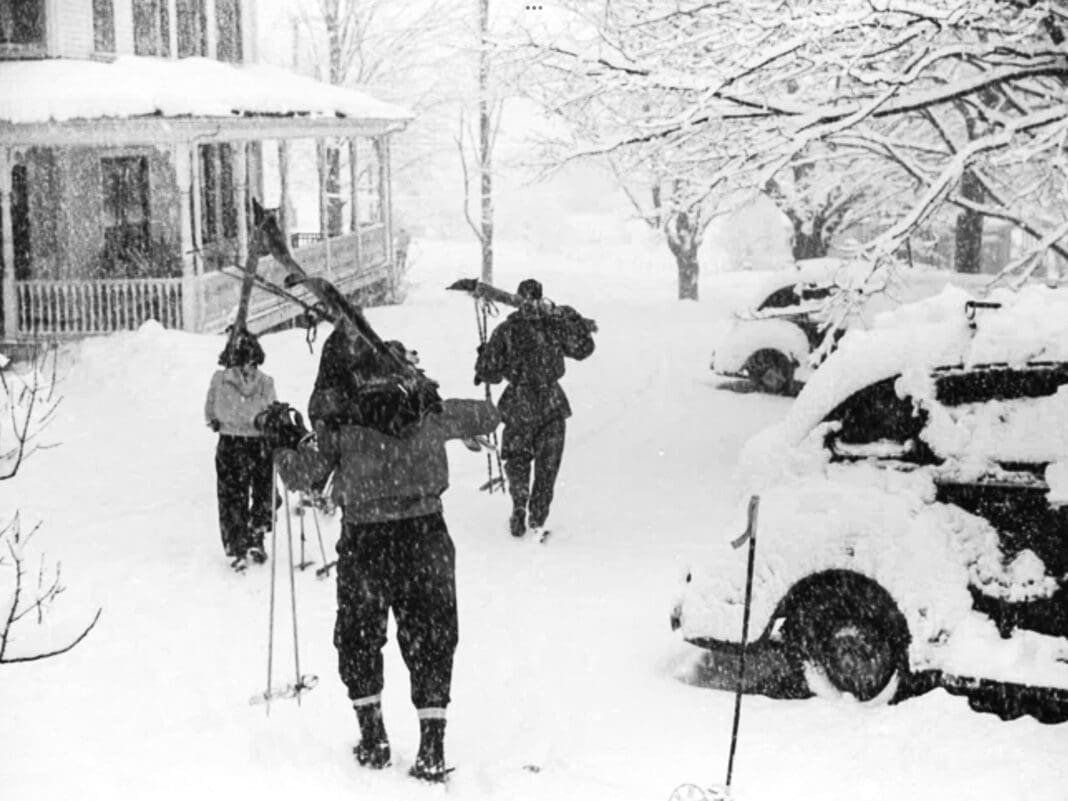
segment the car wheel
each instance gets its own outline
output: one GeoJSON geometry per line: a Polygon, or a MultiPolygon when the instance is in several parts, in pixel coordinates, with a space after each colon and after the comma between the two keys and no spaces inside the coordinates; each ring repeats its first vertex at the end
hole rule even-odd
{"type": "MultiPolygon", "coordinates": [[[[856,700],[864,702],[872,701],[884,695],[884,691],[896,689],[899,661],[894,648],[879,628],[868,621],[845,619],[827,625],[820,641],[816,645],[815,664],[809,666],[817,668],[836,691],[852,695],[856,700]]],[[[808,677],[811,688],[812,679],[808,677]]]]}
{"type": "Polygon", "coordinates": [[[788,357],[777,350],[759,350],[751,356],[746,364],[746,372],[752,382],[763,391],[774,394],[784,394],[789,392],[794,382],[795,365],[788,357]]]}
{"type": "Polygon", "coordinates": [[[824,697],[848,694],[859,702],[887,703],[896,696],[899,682],[907,670],[907,625],[893,601],[883,589],[866,578],[845,572],[833,572],[804,587],[795,597],[784,628],[784,637],[796,667],[804,674],[810,691],[815,695],[824,697]]]}

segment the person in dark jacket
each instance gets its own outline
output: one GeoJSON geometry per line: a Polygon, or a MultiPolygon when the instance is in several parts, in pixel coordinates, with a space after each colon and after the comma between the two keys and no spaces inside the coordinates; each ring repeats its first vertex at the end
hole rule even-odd
{"type": "Polygon", "coordinates": [[[504,424],[501,451],[513,506],[510,522],[512,536],[521,537],[527,532],[528,514],[530,527],[537,530],[544,526],[548,517],[564,449],[567,418],[572,414],[569,403],[559,381],[565,374],[565,357],[582,361],[593,352],[592,324],[568,306],[556,307],[543,300],[541,283],[527,278],[518,285],[519,307],[498,326],[484,346],[480,347],[475,369],[475,384],[508,382],[498,404],[504,424]]]}
{"type": "MultiPolygon", "coordinates": [[[[445,780],[444,731],[458,631],[455,585],[455,550],[442,513],[441,495],[449,484],[445,441],[491,433],[499,423],[499,414],[489,402],[449,399],[398,438],[361,425],[359,394],[346,396],[344,387],[357,388],[362,377],[374,377],[380,365],[372,356],[349,347],[347,357],[328,367],[328,372],[347,360],[352,376],[335,375],[317,387],[315,441],[295,450],[282,450],[276,460],[280,474],[290,488],[308,490],[333,472],[333,496],[343,512],[342,533],[338,543],[337,614],[333,640],[339,656],[339,671],[357,715],[362,737],[353,752],[359,765],[381,769],[390,763],[390,746],[382,718],[383,657],[389,609],[393,610],[401,653],[411,675],[411,697],[419,718],[421,739],[411,776],[433,782],[445,780]]],[[[341,336],[333,343],[340,349],[346,346],[341,336]]]]}
{"type": "Polygon", "coordinates": [[[235,569],[243,570],[248,560],[262,562],[266,560],[263,542],[265,533],[271,526],[273,511],[272,465],[270,452],[254,423],[255,417],[277,399],[273,379],[258,368],[265,362],[263,349],[253,334],[243,332],[228,343],[218,360],[222,369],[213,373],[205,403],[206,424],[220,435],[216,451],[217,495],[221,536],[225,552],[235,569]]]}

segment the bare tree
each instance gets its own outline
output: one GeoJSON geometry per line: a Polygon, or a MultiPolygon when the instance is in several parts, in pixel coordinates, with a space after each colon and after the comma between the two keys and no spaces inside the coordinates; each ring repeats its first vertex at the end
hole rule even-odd
{"type": "Polygon", "coordinates": [[[871,201],[909,181],[914,189],[858,255],[876,262],[889,257],[946,205],[1013,224],[1033,241],[1023,270],[1037,269],[1044,248],[1068,255],[1068,242],[1055,234],[1068,215],[1068,160],[1063,143],[1068,131],[1068,57],[1063,44],[1068,12],[1058,0],[843,0],[834,4],[753,0],[737,3],[682,0],[665,6],[638,0],[615,0],[610,4],[571,3],[574,19],[566,34],[527,42],[537,66],[529,69],[531,92],[571,124],[572,136],[560,145],[567,158],[614,156],[635,163],[651,163],[696,185],[758,190],[788,173],[799,160],[822,158],[832,149],[837,157],[876,158],[901,177],[887,186],[868,179],[864,188],[871,201]],[[979,123],[969,135],[958,114],[961,103],[979,123]]]}
{"type": "MultiPolygon", "coordinates": [[[[18,635],[32,622],[42,625],[63,590],[60,563],[49,567],[42,553],[36,569],[31,569],[28,545],[40,528],[39,524],[24,533],[20,513],[16,510],[0,530],[0,664],[36,661],[66,653],[82,641],[95,626],[101,614],[99,608],[90,622],[58,647],[17,647],[18,635]]],[[[56,393],[58,354],[55,348],[37,348],[27,362],[25,369],[18,369],[0,357],[0,481],[13,479],[34,452],[47,446],[41,443],[40,435],[53,419],[61,399],[56,393]]]]}

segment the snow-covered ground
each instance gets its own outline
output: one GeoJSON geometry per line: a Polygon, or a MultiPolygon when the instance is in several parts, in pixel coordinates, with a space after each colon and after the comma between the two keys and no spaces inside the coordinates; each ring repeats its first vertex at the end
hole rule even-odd
{"type": "MultiPolygon", "coordinates": [[[[548,295],[599,321],[598,350],[586,363],[571,363],[564,384],[575,410],[551,522],[557,537],[545,547],[507,535],[508,500],[476,490],[487,474],[485,458],[454,444],[445,514],[457,545],[460,637],[446,750],[457,770],[446,793],[461,799],[665,799],[686,781],[705,786],[723,781],[734,696],[686,682],[701,654],[668,630],[670,603],[690,555],[707,542],[719,542],[735,507],[728,485],[743,442],[763,426],[782,419],[792,400],[718,389],[707,366],[732,304],[750,295],[759,276],[723,274],[705,280],[701,303],[678,303],[665,252],[572,250],[567,257],[504,242],[498,248],[498,283],[510,288],[530,273],[540,277],[548,295]]],[[[163,799],[216,798],[413,799],[440,794],[405,777],[417,743],[417,725],[395,640],[387,646],[384,708],[396,764],[380,775],[358,768],[350,758],[357,725],[338,678],[332,642],[333,580],[317,580],[312,570],[296,575],[301,667],[321,680],[302,703],[248,704],[265,682],[269,565],[235,576],[221,555],[214,495],[213,436],[202,424],[202,402],[222,339],[146,328],[138,332],[84,342],[63,378],[61,412],[45,438],[58,446],[35,454],[15,480],[0,483],[0,511],[44,522],[35,545],[62,564],[66,586],[44,630],[20,629],[30,639],[59,642],[103,606],[101,622],[80,647],[54,660],[0,667],[0,796],[10,799],[163,799]]],[[[745,697],[734,779],[735,797],[753,801],[863,799],[1063,800],[1068,792],[1068,725],[1046,726],[1028,718],[1004,723],[939,690],[895,707],[869,709],[817,700],[785,701],[745,697]]],[[[464,244],[422,243],[414,255],[412,291],[405,305],[368,311],[379,332],[413,346],[448,396],[480,397],[471,380],[476,334],[471,301],[441,287],[477,271],[476,253],[464,244]]],[[[316,365],[299,330],[262,338],[279,396],[304,407],[316,365]]],[[[292,676],[287,580],[279,574],[277,677],[292,676]]],[[[337,520],[326,521],[328,548],[337,535],[337,520]]],[[[319,558],[311,526],[307,551],[319,558]]]]}

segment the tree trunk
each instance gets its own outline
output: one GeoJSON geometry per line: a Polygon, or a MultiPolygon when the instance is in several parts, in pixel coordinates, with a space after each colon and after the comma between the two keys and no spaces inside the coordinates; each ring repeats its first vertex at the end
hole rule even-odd
{"type": "Polygon", "coordinates": [[[697,258],[697,251],[700,240],[697,221],[685,212],[678,212],[669,220],[665,230],[669,247],[676,260],[678,275],[678,299],[683,300],[699,300],[698,282],[699,276],[699,266],[697,258]]]}
{"type": "Polygon", "coordinates": [[[795,219],[793,225],[794,233],[792,243],[792,254],[795,260],[821,258],[826,256],[829,248],[829,244],[824,234],[822,221],[817,218],[812,224],[810,232],[805,231],[802,221],[795,219]]]}
{"type": "Polygon", "coordinates": [[[481,278],[486,283],[493,283],[493,217],[491,163],[491,124],[489,104],[489,59],[488,46],[489,0],[480,0],[480,43],[479,66],[479,151],[481,198],[481,239],[482,259],[481,278]]]}
{"type": "MultiPolygon", "coordinates": [[[[983,215],[965,208],[958,216],[956,222],[954,267],[957,272],[975,274],[981,272],[983,235],[983,215]]],[[[966,170],[961,176],[960,193],[962,198],[980,203],[983,199],[982,185],[970,170],[966,170]]]]}

